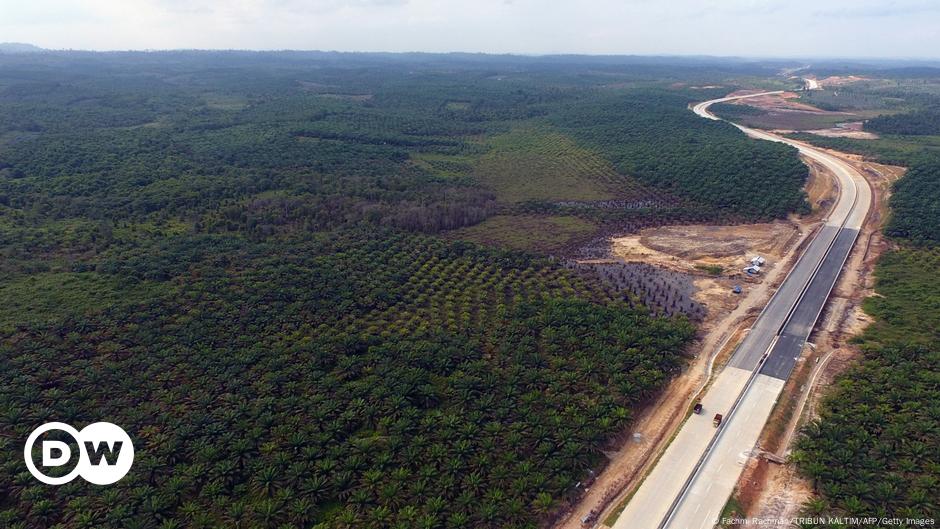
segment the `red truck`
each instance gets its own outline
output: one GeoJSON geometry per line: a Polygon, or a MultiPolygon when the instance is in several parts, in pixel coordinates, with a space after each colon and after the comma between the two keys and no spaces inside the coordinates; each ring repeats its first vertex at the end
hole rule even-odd
{"type": "Polygon", "coordinates": [[[722,414],[715,414],[714,418],[713,419],[713,424],[716,428],[721,424],[722,418],[722,414]]]}

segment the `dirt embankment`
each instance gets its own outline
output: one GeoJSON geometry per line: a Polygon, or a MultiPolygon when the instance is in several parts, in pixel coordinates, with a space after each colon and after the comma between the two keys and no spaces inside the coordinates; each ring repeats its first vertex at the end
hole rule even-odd
{"type": "Polygon", "coordinates": [[[802,219],[801,223],[816,222],[826,215],[829,209],[836,201],[838,194],[838,189],[832,178],[827,174],[825,168],[815,161],[807,157],[802,157],[802,160],[809,166],[809,177],[805,189],[807,196],[807,200],[812,208],[812,213],[807,219],[802,219]]]}
{"type": "MultiPolygon", "coordinates": [[[[848,340],[862,331],[871,320],[861,309],[861,301],[874,293],[873,270],[878,257],[889,247],[881,232],[887,213],[887,200],[891,183],[904,174],[904,168],[866,162],[859,158],[830,151],[853,164],[868,179],[873,191],[873,208],[825,308],[820,323],[810,338],[812,344],[795,369],[794,376],[785,388],[759,441],[760,446],[781,456],[788,456],[801,426],[816,416],[816,408],[825,391],[838,375],[858,359],[859,352],[848,340]]],[[[786,519],[797,515],[805,502],[813,497],[812,484],[801,476],[793,464],[778,465],[762,460],[751,460],[739,482],[735,494],[748,516],[766,519],[786,519]]]]}

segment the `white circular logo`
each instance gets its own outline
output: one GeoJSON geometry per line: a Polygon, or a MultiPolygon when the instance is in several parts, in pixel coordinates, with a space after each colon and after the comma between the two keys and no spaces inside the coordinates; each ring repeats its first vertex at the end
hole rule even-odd
{"type": "MultiPolygon", "coordinates": [[[[99,422],[91,424],[79,431],[64,423],[52,422],[43,425],[33,431],[29,436],[24,447],[24,457],[27,468],[34,477],[44,483],[52,485],[61,485],[69,482],[79,475],[88,482],[99,485],[108,485],[116,482],[125,476],[132,466],[134,457],[134,449],[130,438],[124,430],[118,426],[107,422],[99,422]],[[49,476],[40,471],[33,460],[32,450],[39,436],[51,430],[59,430],[68,434],[74,439],[79,451],[79,460],[75,467],[64,476],[56,477],[49,476]]],[[[71,447],[63,441],[51,440],[43,440],[42,445],[42,467],[47,468],[55,468],[66,464],[71,458],[71,447]]]]}

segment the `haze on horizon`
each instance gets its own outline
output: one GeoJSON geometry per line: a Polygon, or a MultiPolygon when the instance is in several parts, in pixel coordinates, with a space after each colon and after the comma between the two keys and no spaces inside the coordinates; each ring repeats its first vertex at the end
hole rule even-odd
{"type": "Polygon", "coordinates": [[[466,52],[541,54],[566,53],[585,54],[700,55],[759,57],[829,57],[937,59],[940,46],[940,2],[921,0],[673,0],[667,3],[642,0],[596,0],[553,2],[532,0],[91,0],[0,0],[0,41],[19,41],[53,49],[119,50],[136,49],[217,49],[466,52]]]}

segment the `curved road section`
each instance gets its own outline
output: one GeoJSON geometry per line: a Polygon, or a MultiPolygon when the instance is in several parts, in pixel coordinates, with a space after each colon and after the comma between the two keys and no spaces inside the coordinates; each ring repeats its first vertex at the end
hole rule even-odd
{"type": "MultiPolygon", "coordinates": [[[[704,409],[701,415],[691,415],[632,498],[614,525],[614,529],[705,529],[716,524],[721,511],[728,499],[787,379],[790,375],[849,254],[870,207],[871,191],[866,181],[853,167],[836,157],[808,145],[766,132],[733,124],[747,135],[758,139],[786,143],[798,149],[801,154],[827,167],[837,178],[840,190],[839,198],[825,222],[761,313],[727,365],[701,399],[704,409]],[[712,418],[718,412],[725,416],[720,428],[713,427],[712,418]]],[[[704,118],[718,120],[707,108],[714,103],[781,93],[764,92],[712,100],[695,105],[692,110],[704,118]]]]}

